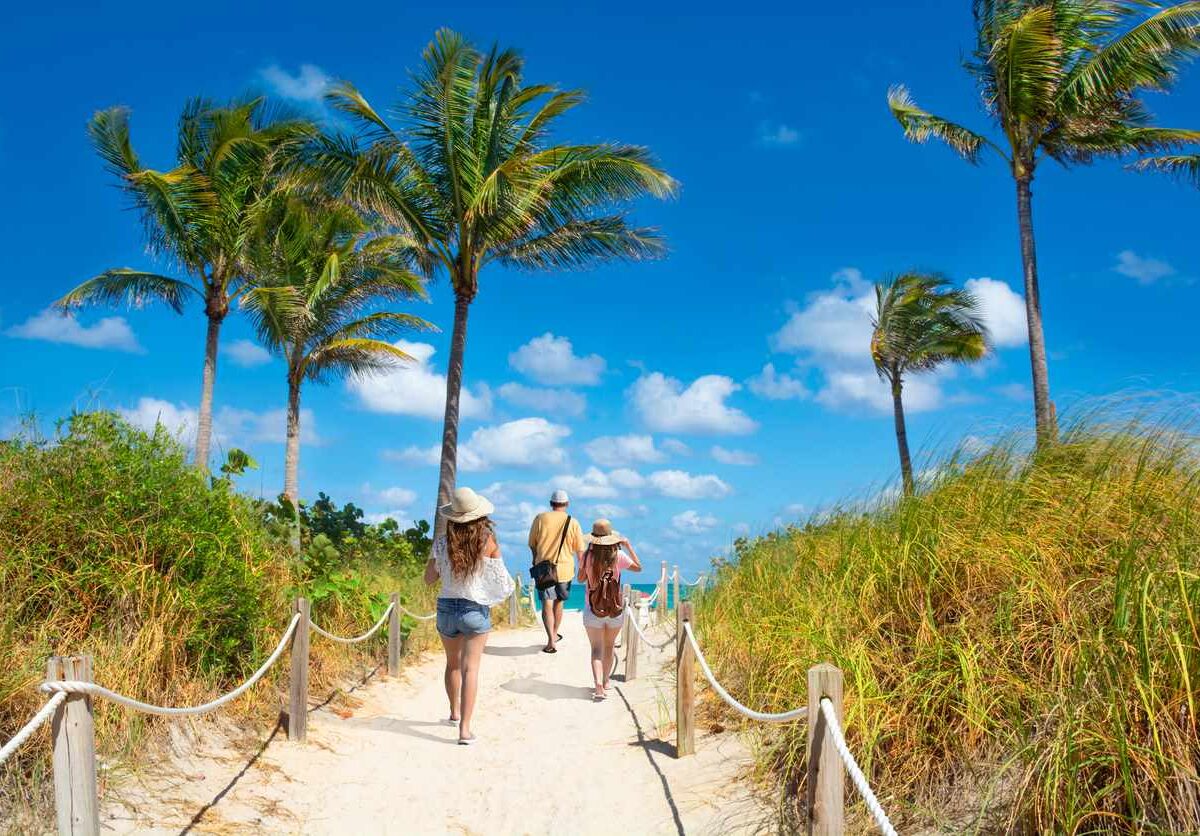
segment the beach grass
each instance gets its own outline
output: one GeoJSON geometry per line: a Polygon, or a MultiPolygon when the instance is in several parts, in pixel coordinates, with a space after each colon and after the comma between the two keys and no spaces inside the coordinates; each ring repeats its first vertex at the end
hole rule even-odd
{"type": "MultiPolygon", "coordinates": [[[[1091,414],[1066,426],[1059,443],[1036,454],[1023,437],[1009,436],[982,453],[961,451],[943,460],[914,497],[881,496],[816,516],[808,523],[738,544],[735,562],[720,569],[719,583],[699,600],[698,622],[706,654],[728,689],[757,710],[782,711],[805,702],[807,668],[828,660],[845,671],[845,715],[848,740],[881,800],[904,827],[935,826],[958,832],[1194,832],[1200,829],[1200,745],[1196,717],[1200,668],[1200,443],[1179,414],[1158,421],[1091,414]]],[[[805,759],[805,724],[785,726],[761,751],[760,765],[781,775],[784,788],[800,789],[805,759]]],[[[863,808],[847,784],[851,809],[860,817],[863,808]]]]}

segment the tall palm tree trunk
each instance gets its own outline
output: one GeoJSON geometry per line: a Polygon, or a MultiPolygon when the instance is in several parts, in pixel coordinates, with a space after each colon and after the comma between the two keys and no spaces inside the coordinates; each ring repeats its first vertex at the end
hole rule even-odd
{"type": "Polygon", "coordinates": [[[1031,202],[1031,175],[1017,178],[1017,205],[1024,278],[1024,283],[1037,439],[1040,444],[1054,441],[1057,435],[1057,426],[1049,391],[1048,368],[1042,320],[1031,202]]]}
{"type": "Polygon", "coordinates": [[[225,315],[210,313],[208,317],[201,397],[198,414],[194,464],[203,471],[207,471],[210,452],[212,428],[213,393],[217,369],[217,361],[220,329],[225,315]]]}
{"type": "Polygon", "coordinates": [[[449,503],[456,481],[460,400],[463,372],[468,314],[472,299],[465,294],[456,291],[455,304],[455,313],[447,374],[447,383],[442,446],[435,518],[435,537],[445,534],[445,522],[440,512],[441,508],[449,503]]]}
{"type": "Polygon", "coordinates": [[[298,481],[298,466],[300,450],[300,408],[301,382],[289,373],[288,384],[288,398],[286,422],[284,493],[293,506],[295,517],[291,537],[291,541],[294,551],[300,551],[300,527],[298,481]]]}
{"type": "Polygon", "coordinates": [[[895,429],[901,470],[903,489],[905,495],[911,495],[914,491],[914,482],[910,454],[908,445],[906,427],[902,398],[902,380],[897,376],[892,379],[892,391],[895,429]]]}

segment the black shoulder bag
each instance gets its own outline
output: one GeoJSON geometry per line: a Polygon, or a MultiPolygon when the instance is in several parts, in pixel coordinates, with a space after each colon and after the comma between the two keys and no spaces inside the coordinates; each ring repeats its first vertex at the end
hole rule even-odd
{"type": "Polygon", "coordinates": [[[538,590],[544,590],[554,586],[558,583],[556,566],[558,557],[561,553],[572,518],[569,514],[562,530],[558,547],[552,558],[537,562],[532,565],[530,571],[530,576],[538,590]]]}

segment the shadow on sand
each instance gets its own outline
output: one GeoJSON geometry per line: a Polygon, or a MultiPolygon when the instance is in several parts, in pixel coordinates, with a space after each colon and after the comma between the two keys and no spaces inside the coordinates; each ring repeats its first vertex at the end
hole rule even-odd
{"type": "Polygon", "coordinates": [[[504,683],[499,687],[512,693],[533,695],[548,700],[591,700],[593,691],[590,687],[543,681],[537,673],[526,677],[516,678],[504,683]]]}
{"type": "Polygon", "coordinates": [[[489,646],[485,647],[483,653],[487,655],[501,657],[513,657],[529,655],[535,655],[541,652],[543,645],[538,644],[531,646],[489,646]]]}

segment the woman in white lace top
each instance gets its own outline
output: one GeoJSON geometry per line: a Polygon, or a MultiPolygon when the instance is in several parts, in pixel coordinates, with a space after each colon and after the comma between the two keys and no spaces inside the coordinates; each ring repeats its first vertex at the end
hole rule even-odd
{"type": "Polygon", "coordinates": [[[459,745],[471,745],[476,739],[471,727],[478,687],[478,670],[491,626],[486,561],[500,559],[501,555],[489,515],[494,509],[491,503],[467,487],[455,491],[451,503],[441,510],[448,526],[446,536],[435,539],[431,556],[425,568],[425,582],[431,585],[441,579],[442,585],[437,604],[437,628],[446,653],[444,681],[450,708],[447,724],[459,726],[459,745]]]}

